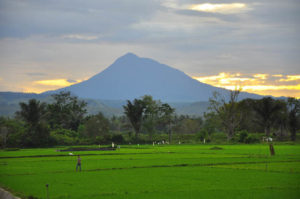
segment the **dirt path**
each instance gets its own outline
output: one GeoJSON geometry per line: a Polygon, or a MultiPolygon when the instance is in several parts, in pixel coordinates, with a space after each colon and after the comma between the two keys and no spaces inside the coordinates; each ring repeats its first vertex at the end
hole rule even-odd
{"type": "Polygon", "coordinates": [[[16,197],[9,192],[0,187],[0,199],[20,199],[22,198],[16,197]]]}

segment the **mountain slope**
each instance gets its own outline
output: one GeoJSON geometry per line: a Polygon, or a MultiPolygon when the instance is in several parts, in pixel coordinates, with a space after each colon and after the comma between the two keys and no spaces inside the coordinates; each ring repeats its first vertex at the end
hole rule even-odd
{"type": "MultiPolygon", "coordinates": [[[[146,95],[152,95],[156,99],[169,102],[184,102],[207,101],[214,91],[215,91],[225,94],[229,92],[224,89],[205,84],[193,79],[181,71],[147,58],[141,58],[131,53],[128,53],[118,59],[110,66],[102,72],[83,82],[55,91],[55,92],[65,90],[70,91],[82,98],[115,100],[124,100],[137,98],[146,95]]],[[[240,96],[243,98],[251,97],[252,98],[259,98],[258,95],[244,93],[240,96]]]]}

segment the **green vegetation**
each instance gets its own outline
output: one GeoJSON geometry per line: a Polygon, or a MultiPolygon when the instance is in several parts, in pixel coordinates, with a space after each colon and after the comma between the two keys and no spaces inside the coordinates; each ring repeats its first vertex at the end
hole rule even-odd
{"type": "Polygon", "coordinates": [[[270,140],[283,141],[291,140],[296,142],[300,127],[300,100],[289,98],[284,100],[267,97],[258,100],[250,99],[238,101],[239,91],[232,91],[228,97],[215,93],[210,100],[210,112],[205,113],[203,117],[194,117],[186,115],[175,115],[175,109],[168,104],[153,100],[152,96],[147,96],[129,101],[124,106],[124,116],[107,118],[100,112],[94,115],[88,115],[86,109],[87,103],[81,100],[67,92],[52,95],[51,103],[45,103],[31,98],[28,103],[20,102],[20,111],[17,111],[14,118],[0,117],[0,147],[5,148],[10,147],[15,148],[44,147],[64,145],[109,144],[113,142],[119,144],[139,143],[141,144],[157,142],[182,143],[258,143],[266,139],[270,140]]]}
{"type": "MultiPolygon", "coordinates": [[[[299,198],[300,190],[300,145],[285,145],[281,144],[275,145],[276,155],[270,157],[268,145],[259,144],[257,145],[139,145],[125,145],[114,151],[73,151],[73,156],[69,155],[70,151],[62,152],[56,150],[65,148],[24,149],[12,151],[0,151],[0,186],[1,186],[24,198],[46,198],[46,184],[49,184],[49,197],[53,199],[82,198],[211,198],[299,198]],[[76,155],[80,155],[82,160],[82,172],[76,172],[75,168],[77,159],[76,155]]],[[[98,146],[86,146],[97,148],[98,146]]]]}

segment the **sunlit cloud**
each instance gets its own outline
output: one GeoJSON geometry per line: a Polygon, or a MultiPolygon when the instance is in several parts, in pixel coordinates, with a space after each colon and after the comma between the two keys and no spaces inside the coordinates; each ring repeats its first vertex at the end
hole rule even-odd
{"type": "Polygon", "coordinates": [[[259,79],[264,79],[262,80],[267,79],[268,75],[269,74],[257,74],[253,75],[253,77],[259,79]]]}
{"type": "Polygon", "coordinates": [[[284,82],[286,82],[300,80],[300,75],[289,75],[287,76],[285,77],[287,78],[283,78],[278,81],[284,82]]]}
{"type": "Polygon", "coordinates": [[[208,83],[206,82],[211,82],[211,83],[215,81],[219,81],[223,83],[237,82],[254,81],[254,79],[246,77],[241,77],[241,74],[239,73],[232,74],[228,73],[220,73],[217,75],[210,76],[198,77],[193,77],[196,79],[201,82],[208,83]]]}
{"type": "Polygon", "coordinates": [[[175,0],[166,0],[161,4],[168,8],[170,8],[178,10],[191,10],[201,12],[215,13],[226,14],[232,14],[241,13],[251,9],[249,5],[244,3],[222,3],[218,4],[214,3],[191,4],[182,4],[175,0]]]}
{"type": "Polygon", "coordinates": [[[210,12],[215,13],[230,14],[237,13],[245,11],[247,9],[247,5],[243,3],[237,3],[221,4],[217,4],[205,3],[203,4],[196,4],[189,6],[190,11],[191,10],[203,12],[210,12]]]}
{"type": "Polygon", "coordinates": [[[262,95],[285,96],[290,96],[300,98],[300,75],[290,75],[274,74],[276,75],[268,74],[253,74],[227,73],[222,72],[217,75],[206,76],[200,77],[192,77],[201,82],[228,89],[233,90],[238,87],[242,88],[242,90],[247,92],[254,93],[262,95]],[[277,76],[279,78],[273,78],[277,76]]]}
{"type": "Polygon", "coordinates": [[[272,77],[283,77],[283,75],[281,74],[274,74],[276,75],[272,75],[272,77]]]}
{"type": "Polygon", "coordinates": [[[69,80],[67,79],[53,79],[49,80],[45,80],[35,81],[34,84],[37,84],[47,86],[55,86],[60,87],[71,86],[73,84],[80,82],[80,81],[69,80]]]}
{"type": "Polygon", "coordinates": [[[83,81],[89,79],[87,78],[79,80],[65,79],[61,78],[63,79],[56,79],[44,80],[34,81],[30,83],[25,84],[22,86],[21,87],[22,92],[31,93],[40,93],[51,90],[55,90],[61,88],[73,85],[74,84],[79,83],[83,81]]]}

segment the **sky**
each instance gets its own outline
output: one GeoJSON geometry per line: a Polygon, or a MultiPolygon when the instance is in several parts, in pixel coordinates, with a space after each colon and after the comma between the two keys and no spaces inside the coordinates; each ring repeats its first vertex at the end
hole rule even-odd
{"type": "Polygon", "coordinates": [[[0,0],[0,91],[29,92],[39,93],[71,85],[86,80],[105,69],[119,57],[130,52],[142,57],[148,57],[183,71],[190,76],[202,82],[230,89],[240,87],[245,91],[264,95],[300,97],[300,0],[205,0],[80,0],[0,0]]]}

